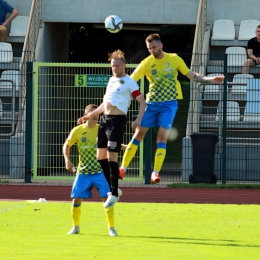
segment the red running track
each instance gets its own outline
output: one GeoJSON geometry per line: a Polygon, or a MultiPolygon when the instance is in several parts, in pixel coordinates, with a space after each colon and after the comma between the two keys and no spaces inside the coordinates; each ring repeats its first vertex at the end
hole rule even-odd
{"type": "MultiPolygon", "coordinates": [[[[216,189],[206,188],[202,189],[196,188],[164,188],[120,187],[123,191],[123,195],[120,199],[120,202],[138,202],[171,203],[207,203],[230,204],[260,204],[260,189],[216,189]]],[[[44,198],[48,201],[70,201],[71,186],[55,186],[33,185],[34,186],[26,185],[0,185],[0,199],[5,200],[36,200],[40,198],[44,198]]],[[[100,201],[100,198],[96,189],[93,189],[93,198],[88,201],[100,201]]]]}

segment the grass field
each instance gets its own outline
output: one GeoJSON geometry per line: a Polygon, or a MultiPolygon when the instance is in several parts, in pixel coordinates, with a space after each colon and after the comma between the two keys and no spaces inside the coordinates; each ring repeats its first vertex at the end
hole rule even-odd
{"type": "Polygon", "coordinates": [[[1,229],[0,238],[0,259],[24,259],[28,260],[51,259],[109,259],[137,259],[143,260],[150,259],[201,260],[208,259],[213,260],[218,259],[229,260],[253,260],[258,259],[260,252],[260,242],[259,238],[260,228],[260,205],[181,204],[137,203],[118,203],[115,210],[116,220],[116,226],[119,236],[114,238],[108,235],[104,211],[101,203],[83,203],[82,214],[81,233],[77,235],[66,235],[71,227],[70,206],[69,202],[30,203],[26,202],[1,202],[0,204],[1,229]]]}

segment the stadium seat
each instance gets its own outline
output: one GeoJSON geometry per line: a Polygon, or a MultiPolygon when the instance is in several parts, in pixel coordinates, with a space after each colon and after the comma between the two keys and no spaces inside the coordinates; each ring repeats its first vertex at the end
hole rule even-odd
{"type": "Polygon", "coordinates": [[[247,53],[245,48],[243,47],[227,47],[225,53],[228,54],[227,63],[228,66],[243,66],[244,62],[247,58],[247,53]]]}
{"type": "Polygon", "coordinates": [[[14,61],[13,60],[13,54],[12,45],[9,43],[4,42],[0,42],[0,63],[5,63],[14,61]]]}
{"type": "Polygon", "coordinates": [[[222,20],[217,20],[214,22],[212,35],[211,39],[214,40],[234,40],[235,38],[235,28],[234,23],[232,20],[220,19],[222,20]]]}
{"type": "MultiPolygon", "coordinates": [[[[227,101],[227,115],[226,119],[227,121],[231,121],[235,122],[240,121],[240,110],[238,102],[232,101],[227,101]]],[[[220,105],[221,103],[219,103],[218,107],[215,121],[219,121],[219,117],[220,105]]],[[[222,113],[223,113],[223,101],[222,103],[222,113]]],[[[222,115],[222,121],[223,119],[223,114],[222,115]]]]}
{"type": "Polygon", "coordinates": [[[239,30],[238,40],[248,40],[254,37],[256,37],[255,31],[257,26],[260,25],[260,21],[256,20],[243,20],[245,21],[241,21],[240,25],[239,30]]]}
{"type": "MultiPolygon", "coordinates": [[[[19,71],[15,70],[5,70],[4,72],[3,70],[0,80],[12,80],[14,82],[16,90],[17,92],[19,89],[20,84],[21,86],[21,73],[19,71]]],[[[12,83],[10,82],[6,82],[0,81],[0,89],[3,90],[11,90],[12,88],[12,83]]]]}
{"type": "MultiPolygon", "coordinates": [[[[253,80],[254,76],[250,74],[235,74],[233,78],[232,83],[247,84],[247,79],[252,78],[253,80]]],[[[247,86],[245,85],[232,85],[231,95],[232,94],[246,94],[247,86]]]]}
{"type": "MultiPolygon", "coordinates": [[[[205,85],[204,94],[211,94],[209,93],[214,94],[219,93],[219,84],[213,84],[209,85],[205,85]]],[[[222,76],[224,76],[224,74],[216,73],[211,73],[213,74],[208,74],[207,77],[222,76]]]]}
{"type": "Polygon", "coordinates": [[[11,23],[10,31],[9,36],[25,36],[26,34],[28,23],[29,17],[27,16],[17,16],[11,23]]]}
{"type": "Polygon", "coordinates": [[[260,79],[247,79],[247,87],[246,100],[246,104],[243,121],[248,122],[260,122],[260,105],[259,107],[260,99],[260,89],[259,87],[260,83],[260,79]]]}

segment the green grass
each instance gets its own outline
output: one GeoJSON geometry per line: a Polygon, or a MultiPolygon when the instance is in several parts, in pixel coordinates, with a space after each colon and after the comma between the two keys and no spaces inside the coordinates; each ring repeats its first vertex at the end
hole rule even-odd
{"type": "Polygon", "coordinates": [[[118,203],[115,208],[116,226],[119,237],[108,237],[106,222],[103,209],[101,203],[83,203],[82,214],[81,233],[77,235],[65,235],[71,227],[70,210],[70,203],[58,203],[54,202],[40,203],[14,202],[0,202],[1,230],[1,236],[0,259],[24,259],[28,260],[51,259],[71,259],[130,259],[151,260],[155,259],[200,260],[208,259],[239,260],[255,260],[259,254],[260,244],[259,238],[260,228],[260,207],[256,205],[172,204],[136,203],[118,203]]]}

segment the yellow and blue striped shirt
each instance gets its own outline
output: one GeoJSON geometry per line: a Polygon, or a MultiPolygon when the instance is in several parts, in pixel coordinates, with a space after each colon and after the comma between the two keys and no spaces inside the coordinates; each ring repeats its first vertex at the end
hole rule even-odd
{"type": "Polygon", "coordinates": [[[177,78],[179,70],[185,76],[190,70],[185,63],[182,58],[175,54],[164,53],[164,57],[161,59],[157,59],[150,55],[140,63],[131,76],[137,82],[141,77],[146,76],[150,84],[149,87],[149,91],[146,98],[147,102],[160,102],[175,101],[178,99],[183,99],[183,97],[180,83],[177,78]]]}
{"type": "Polygon", "coordinates": [[[97,143],[96,145],[97,139],[98,129],[99,125],[97,123],[93,128],[89,128],[86,124],[82,124],[72,129],[65,143],[70,147],[76,143],[78,148],[79,156],[79,161],[77,171],[80,174],[84,173],[87,174],[101,173],[102,171],[101,167],[97,159],[96,160],[97,143]]]}

